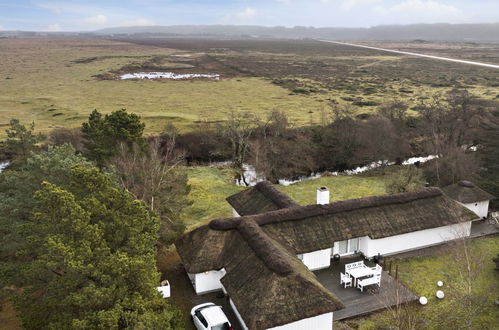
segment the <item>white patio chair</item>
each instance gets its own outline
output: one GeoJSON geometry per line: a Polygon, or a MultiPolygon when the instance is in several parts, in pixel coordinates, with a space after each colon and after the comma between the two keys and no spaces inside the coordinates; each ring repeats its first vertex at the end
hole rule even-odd
{"type": "Polygon", "coordinates": [[[352,278],[349,276],[341,272],[340,273],[340,285],[344,285],[344,288],[348,287],[352,287],[352,278]]]}
{"type": "Polygon", "coordinates": [[[380,285],[380,277],[370,277],[365,279],[359,280],[357,282],[357,288],[361,290],[362,293],[365,286],[373,285],[374,284],[380,285]]]}
{"type": "Polygon", "coordinates": [[[380,276],[382,272],[382,267],[378,264],[376,264],[376,266],[371,268],[374,272],[374,276],[380,275],[378,276],[380,276]]]}
{"type": "Polygon", "coordinates": [[[363,261],[360,261],[351,263],[345,265],[345,269],[347,273],[349,270],[365,266],[363,261]]]}

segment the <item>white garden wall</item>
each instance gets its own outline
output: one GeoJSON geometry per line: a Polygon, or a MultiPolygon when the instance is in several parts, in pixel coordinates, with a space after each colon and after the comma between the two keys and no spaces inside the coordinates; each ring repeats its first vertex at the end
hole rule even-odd
{"type": "MultiPolygon", "coordinates": [[[[244,321],[238,311],[235,305],[232,300],[232,299],[229,298],[229,302],[239,322],[242,329],[244,330],[248,330],[248,329],[244,321]]],[[[234,324],[233,326],[232,324],[233,328],[235,328],[234,324]]]]}
{"type": "Polygon", "coordinates": [[[220,280],[225,274],[225,268],[220,270],[214,270],[201,273],[193,274],[188,274],[189,277],[196,293],[197,294],[201,294],[222,289],[222,285],[220,280]]]}
{"type": "Polygon", "coordinates": [[[371,239],[368,237],[363,237],[360,241],[360,249],[366,257],[372,257],[378,254],[384,255],[393,254],[443,243],[443,242],[469,236],[471,227],[471,221],[461,223],[447,226],[446,226],[423,230],[415,232],[388,237],[380,239],[371,239]]]}
{"type": "Polygon", "coordinates": [[[469,203],[459,203],[462,205],[477,214],[480,219],[485,218],[486,218],[488,213],[489,201],[479,201],[481,202],[469,203]]]}
{"type": "Polygon", "coordinates": [[[308,253],[305,253],[297,256],[310,270],[316,270],[330,267],[331,254],[331,250],[329,247],[328,249],[320,250],[308,253]]]}
{"type": "Polygon", "coordinates": [[[313,317],[304,319],[290,323],[280,326],[267,329],[268,330],[328,330],[333,330],[333,312],[323,314],[313,317]]]}

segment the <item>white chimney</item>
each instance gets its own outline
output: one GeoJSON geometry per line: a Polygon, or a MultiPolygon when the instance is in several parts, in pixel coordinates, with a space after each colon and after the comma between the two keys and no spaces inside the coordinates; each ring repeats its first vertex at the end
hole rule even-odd
{"type": "Polygon", "coordinates": [[[321,187],[317,188],[317,204],[323,205],[328,204],[329,204],[330,200],[330,193],[328,188],[326,187],[321,187]]]}

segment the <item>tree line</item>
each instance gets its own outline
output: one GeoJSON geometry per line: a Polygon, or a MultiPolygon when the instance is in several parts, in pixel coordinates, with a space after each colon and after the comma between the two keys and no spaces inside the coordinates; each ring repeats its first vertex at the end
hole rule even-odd
{"type": "Polygon", "coordinates": [[[332,100],[328,111],[322,115],[321,124],[297,127],[287,118],[285,112],[274,111],[266,118],[260,118],[250,114],[231,114],[226,122],[214,125],[210,124],[200,125],[196,131],[180,135],[177,139],[177,148],[186,152],[187,163],[201,163],[231,160],[234,167],[241,173],[243,162],[253,165],[259,175],[275,183],[280,179],[304,176],[314,172],[333,171],[343,171],[379,161],[384,165],[390,163],[401,164],[403,160],[413,156],[438,156],[425,164],[418,164],[426,182],[431,185],[444,186],[465,179],[475,181],[494,194],[499,195],[498,176],[498,124],[499,103],[492,101],[484,100],[462,89],[455,89],[443,94],[420,100],[414,107],[396,100],[381,105],[373,115],[356,115],[354,109],[332,100]]]}

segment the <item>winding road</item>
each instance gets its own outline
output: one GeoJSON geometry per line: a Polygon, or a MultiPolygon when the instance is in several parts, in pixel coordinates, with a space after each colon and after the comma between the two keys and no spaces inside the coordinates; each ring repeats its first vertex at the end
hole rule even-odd
{"type": "Polygon", "coordinates": [[[486,67],[495,69],[499,69],[499,65],[463,60],[443,57],[416,53],[382,48],[364,45],[335,41],[330,40],[318,39],[318,41],[350,46],[370,49],[388,52],[407,55],[422,57],[427,58],[440,60],[458,63],[486,67]]]}

